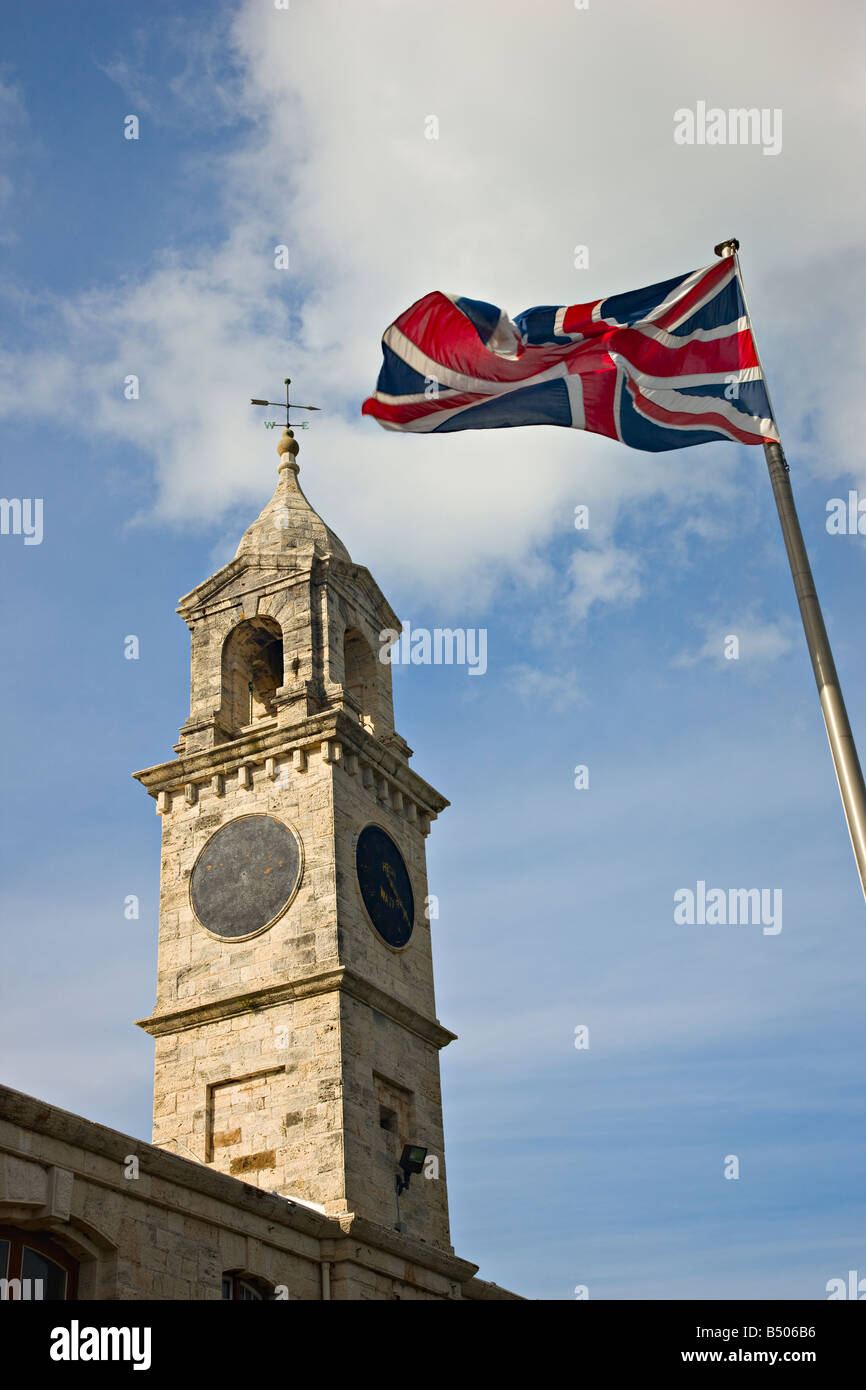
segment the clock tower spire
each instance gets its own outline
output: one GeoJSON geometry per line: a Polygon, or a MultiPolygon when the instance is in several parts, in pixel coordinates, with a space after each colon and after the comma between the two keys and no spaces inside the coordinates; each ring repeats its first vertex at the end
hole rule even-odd
{"type": "Polygon", "coordinates": [[[163,827],[156,1005],[140,1025],[155,1038],[154,1142],[242,1180],[318,1206],[331,1216],[347,1212],[392,1229],[397,1221],[396,1174],[406,1144],[428,1151],[424,1170],[399,1197],[401,1229],[450,1251],[438,1053],[454,1037],[436,1019],[424,839],[446,800],[410,768],[411,751],[394,728],[390,665],[379,660],[383,631],[401,626],[375,581],[311,507],[298,483],[297,442],[288,427],[279,442],[279,478],[273,497],[243,536],[234,559],[181,600],[178,609],[191,632],[191,703],[172,759],[134,774],[156,800],[163,827]]]}

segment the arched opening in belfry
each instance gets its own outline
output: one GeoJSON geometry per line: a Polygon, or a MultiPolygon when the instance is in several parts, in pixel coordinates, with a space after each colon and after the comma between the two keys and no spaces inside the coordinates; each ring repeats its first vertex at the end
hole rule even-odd
{"type": "Polygon", "coordinates": [[[231,734],[261,718],[274,714],[276,710],[274,701],[277,689],[283,684],[283,642],[280,626],[268,616],[241,621],[229,634],[224,643],[222,657],[222,683],[221,724],[231,734]]]}
{"type": "Polygon", "coordinates": [[[343,688],[358,716],[360,723],[371,732],[375,731],[378,718],[378,687],[375,655],[364,637],[357,629],[348,628],[344,636],[344,675],[343,688]]]}

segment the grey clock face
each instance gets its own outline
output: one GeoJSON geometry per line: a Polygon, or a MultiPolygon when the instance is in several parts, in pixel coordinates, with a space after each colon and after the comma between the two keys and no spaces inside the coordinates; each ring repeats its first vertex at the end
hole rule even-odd
{"type": "Polygon", "coordinates": [[[299,885],[302,865],[299,842],[290,829],[271,817],[263,814],[239,817],[217,830],[199,854],[191,875],[191,902],[200,924],[216,935],[228,939],[248,936],[266,927],[284,911],[299,885]]]}

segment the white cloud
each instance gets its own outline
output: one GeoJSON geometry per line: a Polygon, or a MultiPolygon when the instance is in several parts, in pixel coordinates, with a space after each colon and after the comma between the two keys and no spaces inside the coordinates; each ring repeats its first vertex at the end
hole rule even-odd
{"type": "MultiPolygon", "coordinates": [[[[533,303],[574,301],[639,285],[708,261],[718,236],[738,231],[768,364],[790,423],[789,453],[802,435],[833,444],[836,470],[851,460],[861,432],[863,351],[850,298],[851,244],[864,216],[862,183],[849,177],[862,105],[853,47],[816,69],[813,51],[826,45],[826,14],[802,3],[731,4],[723,30],[709,11],[670,3],[590,8],[529,6],[524,0],[426,3],[371,0],[349,6],[295,2],[287,12],[248,2],[239,9],[221,51],[202,39],[172,82],[162,119],[212,118],[217,126],[241,111],[250,128],[210,170],[225,225],[212,244],[164,252],[137,278],[46,305],[43,347],[0,361],[0,410],[30,412],[46,389],[73,402],[77,427],[135,445],[154,460],[157,493],[154,520],[190,527],[219,521],[230,507],[260,505],[274,478],[272,446],[246,396],[275,391],[287,371],[300,395],[326,407],[302,442],[305,486],[355,555],[427,588],[472,590],[481,605],[506,573],[537,582],[540,549],[580,501],[591,501],[607,517],[606,532],[571,562],[572,612],[580,618],[596,601],[631,602],[640,592],[637,562],[612,541],[621,508],[657,496],[668,513],[687,508],[698,531],[701,505],[725,486],[726,445],[685,456],[643,456],[590,436],[547,429],[469,433],[431,439],[387,435],[357,412],[379,369],[379,332],[410,301],[436,286],[490,299],[512,313],[533,303]],[[673,143],[673,110],[698,100],[784,108],[786,144],[774,160],[751,148],[681,148],[673,143]],[[121,383],[129,372],[141,376],[141,400],[124,402],[121,383]],[[216,107],[213,90],[223,69],[232,73],[230,95],[216,107]],[[291,271],[274,270],[273,249],[281,241],[290,247],[291,271]],[[832,358],[814,348],[831,323],[839,350],[832,358]],[[590,270],[573,269],[576,243],[590,246],[590,270]],[[440,139],[424,139],[425,117],[439,118],[440,139]],[[846,218],[837,217],[840,186],[845,190],[846,218]]],[[[107,67],[120,83],[130,76],[117,59],[107,67]]],[[[133,92],[152,107],[152,91],[133,92]]]]}
{"type": "Polygon", "coordinates": [[[570,563],[569,570],[573,585],[567,605],[572,616],[579,620],[585,619],[594,604],[605,603],[611,605],[633,602],[641,594],[640,563],[637,557],[615,546],[604,549],[581,549],[574,554],[570,563]]]}

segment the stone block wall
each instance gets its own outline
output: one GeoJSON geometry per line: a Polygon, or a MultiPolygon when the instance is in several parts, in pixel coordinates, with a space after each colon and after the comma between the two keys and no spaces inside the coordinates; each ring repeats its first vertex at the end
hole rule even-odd
{"type": "Polygon", "coordinates": [[[475,1278],[476,1266],[414,1238],[346,1212],[338,1218],[325,1216],[214,1170],[5,1087],[0,1087],[0,1224],[13,1227],[24,1239],[29,1231],[54,1240],[78,1262],[78,1300],[221,1300],[223,1275],[232,1272],[259,1281],[272,1296],[290,1300],[423,1300],[513,1298],[517,1296],[475,1278]]]}

